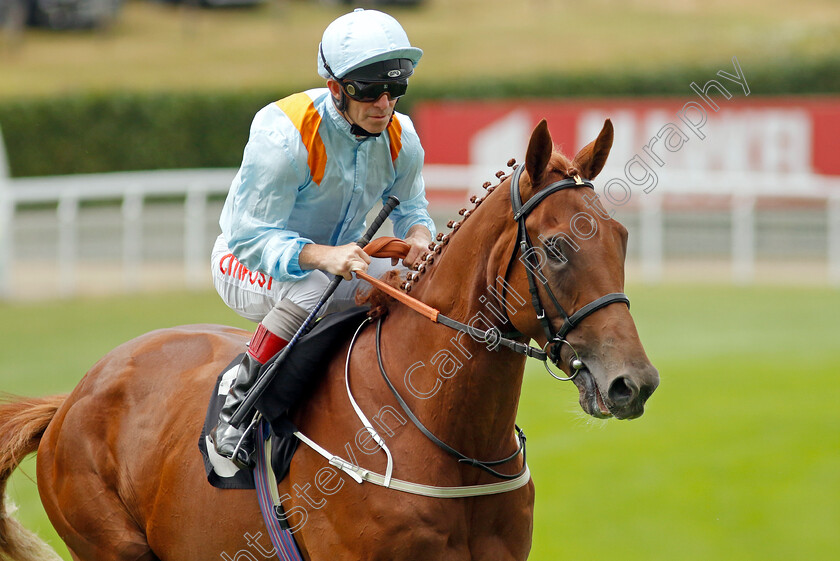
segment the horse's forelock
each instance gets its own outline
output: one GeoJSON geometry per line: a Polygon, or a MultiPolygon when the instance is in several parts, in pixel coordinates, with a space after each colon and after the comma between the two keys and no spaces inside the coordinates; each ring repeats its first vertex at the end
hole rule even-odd
{"type": "Polygon", "coordinates": [[[581,172],[579,171],[576,166],[563,154],[555,150],[550,161],[550,167],[566,177],[573,177],[581,172]]]}

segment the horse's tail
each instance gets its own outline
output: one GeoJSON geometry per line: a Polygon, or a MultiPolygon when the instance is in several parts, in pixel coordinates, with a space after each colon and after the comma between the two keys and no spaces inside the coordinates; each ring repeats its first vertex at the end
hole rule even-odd
{"type": "Polygon", "coordinates": [[[61,559],[50,547],[33,533],[26,529],[7,512],[5,493],[6,484],[13,471],[24,457],[37,450],[41,439],[48,425],[67,396],[59,395],[42,398],[21,398],[6,396],[0,397],[0,561],[31,561],[53,559],[61,559]]]}

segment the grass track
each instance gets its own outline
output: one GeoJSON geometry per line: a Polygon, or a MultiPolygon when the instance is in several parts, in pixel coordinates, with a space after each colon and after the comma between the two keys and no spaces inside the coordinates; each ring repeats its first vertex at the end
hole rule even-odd
{"type": "MultiPolygon", "coordinates": [[[[840,407],[839,292],[828,289],[746,288],[695,286],[635,287],[628,288],[636,321],[649,355],[662,373],[662,383],[641,419],[630,422],[595,422],[582,416],[573,386],[551,381],[537,363],[531,365],[524,388],[519,420],[529,436],[529,460],[538,490],[532,561],[581,560],[601,556],[650,561],[749,561],[834,560],[840,547],[840,407]]],[[[213,294],[173,294],[28,305],[0,305],[0,390],[36,395],[68,391],[101,355],[130,337],[158,327],[197,322],[233,323],[244,326],[213,294]]],[[[10,482],[10,495],[22,508],[18,518],[55,544],[60,543],[42,512],[34,485],[24,475],[35,473],[31,458],[10,482]]]]}

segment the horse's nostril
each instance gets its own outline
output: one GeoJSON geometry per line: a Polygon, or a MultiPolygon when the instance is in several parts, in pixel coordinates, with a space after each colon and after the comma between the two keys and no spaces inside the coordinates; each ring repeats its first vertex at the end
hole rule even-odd
{"type": "Polygon", "coordinates": [[[608,392],[608,396],[611,401],[616,404],[623,404],[632,400],[637,392],[634,384],[630,382],[623,376],[622,376],[615,379],[610,385],[608,392]]]}

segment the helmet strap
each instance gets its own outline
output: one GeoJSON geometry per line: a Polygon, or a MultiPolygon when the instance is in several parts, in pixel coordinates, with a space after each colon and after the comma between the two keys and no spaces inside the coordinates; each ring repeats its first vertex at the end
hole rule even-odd
{"type": "MultiPolygon", "coordinates": [[[[328,73],[335,81],[339,83],[340,94],[338,98],[332,95],[332,99],[337,109],[348,122],[351,126],[351,133],[356,136],[365,137],[379,137],[382,133],[372,133],[363,128],[359,125],[352,121],[346,111],[348,102],[348,98],[342,85],[342,80],[335,75],[327,62],[323,52],[323,47],[319,44],[319,54],[323,63],[324,67],[328,73]]],[[[393,110],[389,121],[389,125],[393,121],[394,113],[393,110]]]]}
{"type": "MultiPolygon", "coordinates": [[[[379,137],[382,133],[372,133],[363,128],[357,124],[351,121],[348,115],[342,110],[341,111],[345,118],[351,125],[351,133],[357,136],[366,137],[379,137]]],[[[392,122],[394,118],[395,108],[391,115],[389,119],[389,127],[392,122]]],[[[346,103],[346,97],[345,100],[346,103]]]]}
{"type": "Polygon", "coordinates": [[[372,133],[363,128],[355,123],[351,123],[351,130],[350,132],[356,136],[365,137],[379,137],[382,133],[372,133]]]}
{"type": "MultiPolygon", "coordinates": [[[[379,137],[382,133],[372,133],[351,120],[350,115],[346,112],[347,100],[348,99],[342,87],[339,99],[333,96],[331,97],[337,109],[351,126],[350,133],[356,136],[363,137],[379,137]]],[[[394,118],[396,103],[389,119],[389,126],[394,118]]]]}
{"type": "Polygon", "coordinates": [[[342,110],[342,114],[351,126],[350,131],[353,135],[360,137],[370,137],[374,138],[379,137],[382,133],[372,133],[368,131],[353,121],[351,119],[349,115],[346,111],[342,110]]]}
{"type": "Polygon", "coordinates": [[[334,95],[332,98],[336,107],[340,113],[344,114],[347,107],[347,97],[343,89],[344,88],[340,88],[340,93],[337,99],[334,95]]]}
{"type": "MultiPolygon", "coordinates": [[[[350,132],[356,136],[367,137],[378,137],[382,133],[372,133],[363,128],[359,125],[352,121],[349,115],[346,111],[347,107],[348,99],[342,87],[340,97],[331,96],[335,107],[344,118],[351,126],[350,132]]],[[[392,113],[391,119],[393,119],[393,115],[392,113]]]]}

